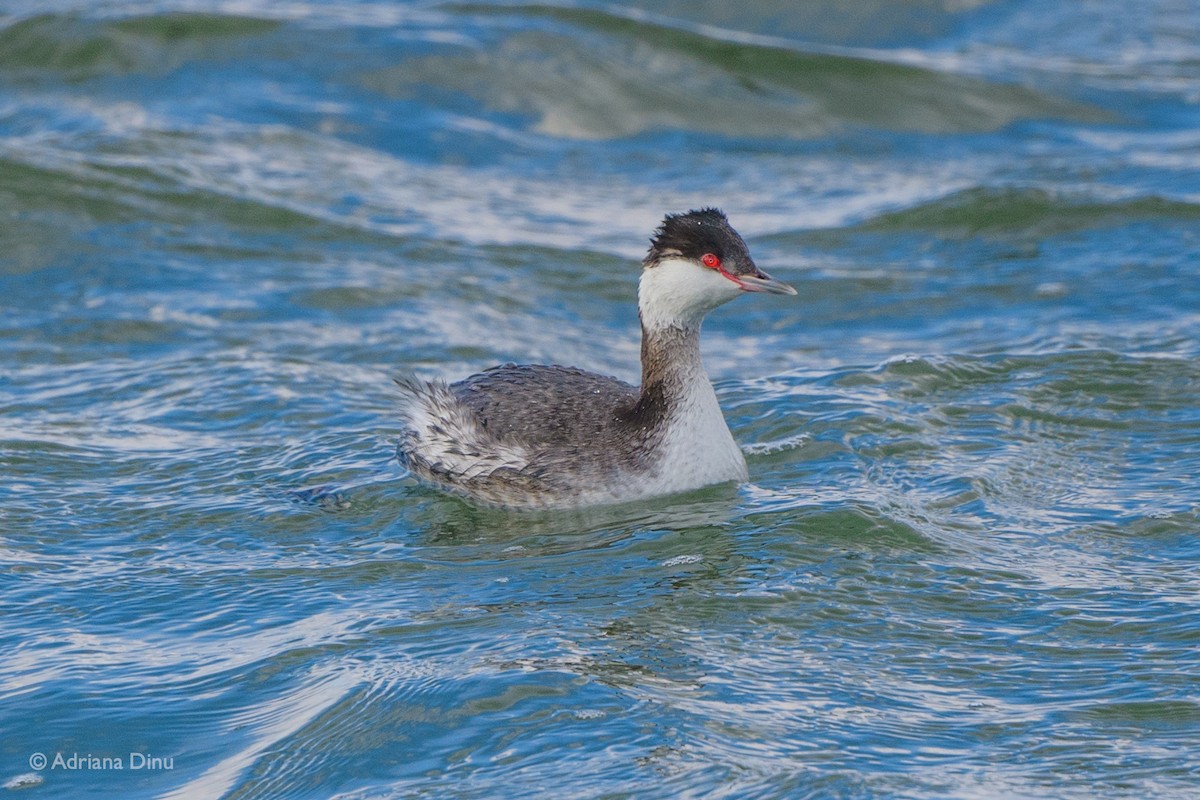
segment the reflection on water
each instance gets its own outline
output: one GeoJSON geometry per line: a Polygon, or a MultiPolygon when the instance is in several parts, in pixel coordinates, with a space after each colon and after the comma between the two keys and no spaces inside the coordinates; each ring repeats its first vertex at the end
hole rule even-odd
{"type": "Polygon", "coordinates": [[[1188,4],[887,3],[595,4],[192,3],[55,0],[0,11],[0,494],[0,559],[6,567],[0,684],[4,787],[57,797],[339,797],[612,795],[616,796],[1191,797],[1200,782],[1191,754],[1200,731],[1195,476],[1200,470],[1196,76],[1200,26],[1188,4]],[[456,378],[506,360],[571,363],[628,379],[637,378],[636,261],[664,211],[723,205],[764,267],[801,289],[795,301],[736,302],[712,314],[705,331],[706,362],[751,470],[751,483],[603,510],[519,515],[476,509],[413,483],[395,461],[394,373],[456,378]],[[170,771],[36,769],[32,754],[169,756],[170,771]]]}

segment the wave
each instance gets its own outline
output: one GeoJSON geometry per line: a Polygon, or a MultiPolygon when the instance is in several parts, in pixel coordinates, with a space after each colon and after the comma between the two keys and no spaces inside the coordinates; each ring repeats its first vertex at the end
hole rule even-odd
{"type": "Polygon", "coordinates": [[[89,20],[73,16],[44,14],[23,19],[0,31],[0,68],[14,72],[53,72],[75,81],[107,74],[141,71],[164,71],[195,55],[198,50],[211,48],[223,40],[262,35],[276,29],[281,23],[272,20],[216,14],[178,12],[103,21],[89,20]]]}
{"type": "Polygon", "coordinates": [[[946,133],[996,130],[1020,119],[1055,117],[1095,121],[1107,118],[1098,109],[1024,86],[992,83],[978,78],[850,53],[833,52],[709,28],[693,29],[604,10],[537,5],[498,7],[454,6],[462,15],[513,15],[527,23],[491,44],[411,59],[398,66],[374,72],[364,79],[371,88],[403,96],[431,86],[477,98],[498,112],[532,116],[537,131],[562,138],[605,139],[661,130],[685,130],[734,136],[808,138],[845,126],[864,126],[889,130],[946,133]]]}
{"type": "Polygon", "coordinates": [[[1181,221],[1200,221],[1200,204],[1153,195],[1105,200],[1081,194],[1073,194],[1030,187],[972,187],[917,206],[878,215],[858,225],[857,229],[872,232],[925,231],[951,238],[1018,233],[1038,238],[1090,229],[1101,229],[1146,219],[1167,219],[1181,221]]]}

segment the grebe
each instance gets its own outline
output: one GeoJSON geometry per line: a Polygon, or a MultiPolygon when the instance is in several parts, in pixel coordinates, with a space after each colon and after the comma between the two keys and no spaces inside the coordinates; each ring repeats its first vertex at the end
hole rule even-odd
{"type": "Polygon", "coordinates": [[[707,208],[665,217],[652,239],[639,282],[638,305],[642,331],[640,388],[612,378],[570,367],[505,364],[452,384],[401,377],[403,433],[397,450],[401,461],[418,478],[477,503],[516,509],[568,508],[630,501],[748,479],[745,457],[731,435],[701,361],[699,338],[702,320],[708,312],[747,291],[795,295],[795,289],[765,274],[753,262],[744,241],[719,209],[707,208]]]}

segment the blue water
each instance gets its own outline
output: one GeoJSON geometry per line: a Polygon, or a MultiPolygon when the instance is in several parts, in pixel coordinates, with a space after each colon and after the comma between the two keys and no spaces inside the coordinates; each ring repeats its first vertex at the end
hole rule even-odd
{"type": "Polygon", "coordinates": [[[12,0],[0,9],[0,781],[15,796],[58,798],[803,798],[1191,798],[1200,793],[1200,2],[680,2],[544,5],[238,0],[12,0]],[[395,373],[454,379],[502,361],[569,363],[636,381],[638,345],[634,292],[646,238],[665,212],[721,205],[766,270],[798,287],[799,298],[745,297],[711,315],[704,355],[734,434],[747,450],[752,483],[615,509],[530,516],[478,510],[414,484],[395,462],[395,373]]]}

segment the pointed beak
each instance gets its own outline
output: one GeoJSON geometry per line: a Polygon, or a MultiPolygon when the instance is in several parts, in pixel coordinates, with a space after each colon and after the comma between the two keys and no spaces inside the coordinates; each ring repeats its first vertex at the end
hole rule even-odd
{"type": "Polygon", "coordinates": [[[797,291],[791,286],[773,278],[764,272],[756,268],[755,273],[739,275],[737,282],[742,290],[748,292],[760,292],[784,295],[796,295],[797,291]]]}

